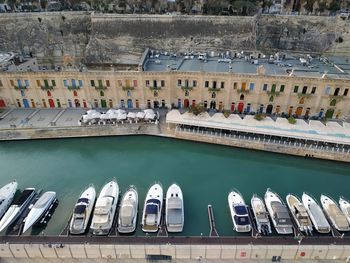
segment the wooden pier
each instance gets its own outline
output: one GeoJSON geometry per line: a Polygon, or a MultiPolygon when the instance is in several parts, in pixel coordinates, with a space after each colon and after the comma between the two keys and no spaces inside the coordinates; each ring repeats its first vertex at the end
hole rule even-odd
{"type": "Polygon", "coordinates": [[[208,212],[210,227],[210,231],[209,236],[212,237],[219,237],[219,235],[216,229],[215,221],[213,211],[212,205],[210,203],[208,206],[208,212]]]}

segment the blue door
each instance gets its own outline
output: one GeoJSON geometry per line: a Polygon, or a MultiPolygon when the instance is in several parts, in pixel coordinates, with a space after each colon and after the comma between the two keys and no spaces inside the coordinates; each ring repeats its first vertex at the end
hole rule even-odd
{"type": "Polygon", "coordinates": [[[322,118],[323,116],[323,111],[322,109],[319,113],[319,118],[322,118]]]}
{"type": "Polygon", "coordinates": [[[29,103],[27,99],[23,99],[24,108],[29,108],[29,106],[30,108],[29,103]]]}
{"type": "Polygon", "coordinates": [[[128,98],[127,103],[128,108],[133,108],[133,104],[131,99],[129,99],[128,98]]]}
{"type": "Polygon", "coordinates": [[[179,98],[177,107],[180,109],[181,107],[181,100],[179,98]]]}
{"type": "Polygon", "coordinates": [[[251,109],[251,107],[248,103],[247,107],[246,111],[248,112],[246,113],[249,113],[251,109]]]}
{"type": "Polygon", "coordinates": [[[68,105],[71,109],[72,106],[72,104],[71,100],[68,100],[68,105]]]}

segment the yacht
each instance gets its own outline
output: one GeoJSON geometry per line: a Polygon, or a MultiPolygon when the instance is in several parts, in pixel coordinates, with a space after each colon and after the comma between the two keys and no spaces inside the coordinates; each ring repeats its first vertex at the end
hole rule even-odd
{"type": "Polygon", "coordinates": [[[303,193],[302,198],[302,202],[304,205],[316,230],[320,233],[329,233],[331,229],[329,224],[322,210],[314,198],[310,195],[306,193],[303,193]]]}
{"type": "Polygon", "coordinates": [[[145,200],[142,219],[141,226],[142,224],[142,230],[145,232],[157,232],[159,228],[159,226],[161,222],[161,218],[163,202],[163,190],[161,185],[157,183],[153,185],[152,185],[148,191],[145,200]]]}
{"type": "Polygon", "coordinates": [[[260,234],[267,235],[272,233],[271,226],[268,215],[265,205],[263,201],[260,197],[255,194],[254,194],[251,200],[251,205],[256,223],[257,225],[257,229],[260,234]]]}
{"type": "Polygon", "coordinates": [[[15,222],[15,221],[27,207],[36,194],[35,189],[36,188],[26,188],[21,194],[13,203],[7,211],[0,221],[0,232],[2,231],[13,223],[15,222]]]}
{"type": "Polygon", "coordinates": [[[350,202],[343,197],[340,197],[339,202],[340,208],[346,217],[349,223],[350,223],[350,202]]]}
{"type": "Polygon", "coordinates": [[[293,234],[293,228],[291,219],[288,211],[281,198],[275,193],[272,190],[268,189],[267,190],[265,194],[265,203],[268,211],[272,220],[274,226],[278,234],[293,234]]]}
{"type": "Polygon", "coordinates": [[[52,191],[47,191],[49,192],[46,192],[38,199],[30,210],[29,214],[27,216],[24,221],[24,226],[22,234],[23,233],[24,233],[42,217],[52,204],[52,203],[56,201],[56,193],[52,191]]]}
{"type": "Polygon", "coordinates": [[[0,189],[0,220],[6,211],[9,207],[14,198],[14,196],[17,190],[18,185],[19,184],[15,181],[12,182],[7,184],[0,189]]]}
{"type": "Polygon", "coordinates": [[[349,222],[348,222],[346,217],[340,209],[337,204],[333,199],[326,195],[322,194],[320,199],[322,207],[325,212],[325,213],[332,224],[338,231],[342,231],[342,232],[350,230],[349,222]]]}
{"type": "Polygon", "coordinates": [[[138,210],[138,194],[136,189],[134,186],[130,186],[129,188],[123,196],[121,202],[119,211],[118,222],[118,232],[121,233],[131,233],[135,231],[136,227],[137,218],[138,210]]]}
{"type": "Polygon", "coordinates": [[[228,198],[228,203],[230,210],[231,214],[231,218],[233,222],[234,228],[237,232],[250,232],[251,230],[251,224],[249,218],[247,207],[242,196],[237,190],[234,190],[229,193],[228,198]]]}
{"type": "Polygon", "coordinates": [[[307,234],[312,234],[313,226],[310,218],[305,207],[302,203],[298,197],[292,194],[287,194],[286,199],[287,205],[300,231],[301,231],[307,234]]]}
{"type": "Polygon", "coordinates": [[[165,217],[167,229],[168,232],[181,232],[183,231],[184,221],[184,210],[183,195],[180,187],[176,184],[172,184],[168,189],[167,191],[166,198],[166,209],[165,213],[166,219],[165,217]]]}
{"type": "Polygon", "coordinates": [[[102,189],[98,197],[96,202],[95,207],[93,214],[90,230],[94,235],[108,235],[111,229],[114,219],[118,202],[119,196],[119,188],[118,184],[114,179],[105,185],[102,189]]]}
{"type": "Polygon", "coordinates": [[[71,234],[82,234],[86,231],[95,201],[96,197],[96,193],[94,185],[90,185],[81,195],[76,204],[73,213],[70,224],[70,229],[69,229],[71,234]]]}

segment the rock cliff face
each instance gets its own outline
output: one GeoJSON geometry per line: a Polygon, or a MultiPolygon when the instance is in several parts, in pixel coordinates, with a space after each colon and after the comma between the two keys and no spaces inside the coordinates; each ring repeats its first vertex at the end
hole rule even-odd
{"type": "Polygon", "coordinates": [[[350,46],[348,42],[350,38],[349,30],[350,21],[334,17],[276,16],[241,17],[162,16],[102,15],[95,15],[87,13],[33,13],[29,14],[4,14],[0,16],[0,51],[16,51],[25,54],[33,54],[46,63],[62,62],[64,57],[70,57],[77,62],[82,61],[89,63],[123,63],[130,64],[137,63],[140,55],[146,47],[159,50],[176,51],[176,52],[193,50],[202,51],[251,50],[285,50],[305,52],[332,52],[332,54],[350,55],[350,46]]]}

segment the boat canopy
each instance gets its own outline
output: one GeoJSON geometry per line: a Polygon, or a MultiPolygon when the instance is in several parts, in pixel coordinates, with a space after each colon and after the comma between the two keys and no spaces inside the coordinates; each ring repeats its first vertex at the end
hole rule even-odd
{"type": "Polygon", "coordinates": [[[239,215],[244,215],[248,214],[248,212],[246,206],[240,205],[233,205],[233,209],[234,208],[236,214],[239,215]]]}
{"type": "Polygon", "coordinates": [[[345,216],[341,211],[334,203],[328,205],[328,212],[329,214],[333,219],[336,225],[341,228],[348,228],[349,226],[349,224],[345,216]]]}
{"type": "Polygon", "coordinates": [[[74,211],[75,214],[82,214],[84,213],[86,209],[86,205],[84,204],[78,204],[80,205],[76,205],[74,211]]]}
{"type": "Polygon", "coordinates": [[[171,209],[182,209],[182,200],[180,198],[176,197],[170,197],[168,200],[168,208],[171,209]]]}
{"type": "Polygon", "coordinates": [[[322,228],[324,227],[329,228],[329,224],[327,220],[324,215],[324,214],[319,206],[315,203],[310,203],[309,206],[310,211],[312,214],[315,221],[317,225],[317,226],[322,228]]]}

